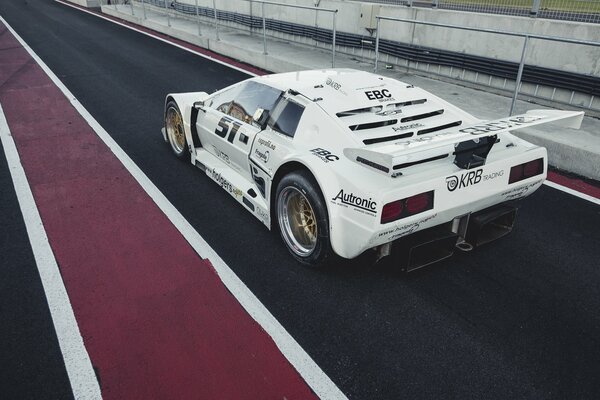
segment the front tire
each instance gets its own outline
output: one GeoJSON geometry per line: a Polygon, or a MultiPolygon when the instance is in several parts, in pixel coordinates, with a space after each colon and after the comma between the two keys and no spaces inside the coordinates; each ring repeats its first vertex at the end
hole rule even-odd
{"type": "Polygon", "coordinates": [[[307,171],[297,171],[284,176],[278,185],[276,195],[276,215],[281,235],[288,249],[294,258],[304,265],[315,268],[323,266],[332,258],[333,254],[329,238],[329,223],[327,211],[323,197],[314,178],[307,171]]]}
{"type": "Polygon", "coordinates": [[[175,101],[168,101],[165,112],[165,128],[167,135],[167,139],[174,154],[177,158],[182,159],[187,155],[187,142],[185,134],[183,119],[180,111],[175,101]]]}

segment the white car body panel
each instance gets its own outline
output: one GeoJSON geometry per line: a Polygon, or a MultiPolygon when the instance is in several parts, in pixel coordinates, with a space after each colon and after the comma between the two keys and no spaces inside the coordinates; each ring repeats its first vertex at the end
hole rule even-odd
{"type": "Polygon", "coordinates": [[[300,164],[314,176],[324,197],[330,221],[330,240],[334,251],[342,257],[353,258],[370,248],[376,247],[421,230],[448,222],[459,216],[481,210],[497,204],[527,196],[539,188],[546,176],[547,166],[546,150],[516,137],[510,131],[549,122],[558,122],[573,128],[579,128],[583,112],[534,110],[522,115],[491,121],[482,121],[424,90],[395,80],[364,72],[344,69],[336,69],[268,75],[249,79],[283,91],[285,98],[305,107],[293,139],[268,127],[264,129],[229,118],[226,138],[218,136],[220,114],[211,108],[210,100],[223,91],[210,95],[203,92],[167,95],[167,100],[175,99],[183,115],[192,163],[196,164],[270,229],[272,221],[273,180],[281,169],[300,164]],[[430,210],[386,224],[381,224],[381,212],[385,204],[427,191],[434,191],[434,205],[430,210]],[[475,143],[494,134],[497,138],[483,165],[470,169],[461,168],[452,162],[457,143],[469,141],[475,143]],[[543,158],[543,173],[513,184],[507,183],[511,166],[543,158]],[[202,147],[195,147],[191,124],[194,102],[205,102],[199,112],[196,127],[202,147]],[[234,137],[229,137],[236,123],[240,126],[234,137]],[[247,143],[241,143],[242,133],[248,137],[247,143]],[[393,168],[406,163],[416,163],[402,168],[393,168]],[[446,154],[444,158],[428,160],[446,154]]]}

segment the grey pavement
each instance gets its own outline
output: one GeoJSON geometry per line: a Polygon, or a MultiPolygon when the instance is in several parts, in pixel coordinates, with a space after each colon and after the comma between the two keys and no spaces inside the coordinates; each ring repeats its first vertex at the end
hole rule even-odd
{"type": "MultiPolygon", "coordinates": [[[[250,32],[221,24],[218,28],[218,41],[214,21],[203,18],[200,23],[201,35],[198,35],[198,25],[194,16],[183,16],[171,10],[168,20],[164,9],[145,4],[144,9],[137,2],[132,13],[131,5],[105,5],[101,7],[102,12],[188,42],[209,50],[272,72],[283,72],[309,69],[330,68],[332,64],[331,46],[315,47],[312,40],[304,44],[289,41],[277,36],[267,36],[266,42],[267,54],[265,54],[262,32],[250,32]]],[[[576,130],[548,125],[515,131],[518,136],[548,149],[550,164],[559,169],[600,181],[600,120],[592,117],[585,117],[580,130],[576,130]]],[[[511,101],[510,97],[397,70],[380,68],[378,73],[421,87],[460,107],[477,117],[483,119],[493,119],[507,116],[511,101]]],[[[335,68],[351,68],[373,71],[373,64],[371,60],[362,59],[357,55],[336,53],[335,68]]],[[[520,113],[533,109],[546,109],[550,107],[519,100],[514,111],[520,113]]]]}

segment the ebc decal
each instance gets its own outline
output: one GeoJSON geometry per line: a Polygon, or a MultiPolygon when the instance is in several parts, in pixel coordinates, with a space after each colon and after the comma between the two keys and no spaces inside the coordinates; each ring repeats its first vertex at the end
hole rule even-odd
{"type": "Polygon", "coordinates": [[[369,100],[378,100],[381,102],[389,101],[393,100],[393,98],[390,92],[386,89],[381,89],[383,90],[374,90],[366,91],[364,92],[366,96],[369,100]]]}
{"type": "Polygon", "coordinates": [[[218,122],[218,126],[215,130],[215,134],[222,138],[227,138],[227,142],[228,140],[232,144],[238,131],[241,126],[242,125],[227,116],[223,116],[218,122]],[[228,132],[229,134],[227,137],[228,132]]]}
{"type": "Polygon", "coordinates": [[[316,148],[310,150],[314,155],[318,157],[326,163],[335,161],[340,160],[338,156],[325,149],[320,148],[316,148]]]}

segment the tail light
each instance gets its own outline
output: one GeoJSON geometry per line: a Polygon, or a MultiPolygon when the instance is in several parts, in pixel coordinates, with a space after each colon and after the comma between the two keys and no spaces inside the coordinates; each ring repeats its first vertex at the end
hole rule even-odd
{"type": "Polygon", "coordinates": [[[511,168],[509,178],[509,184],[511,184],[538,175],[543,174],[544,168],[543,157],[538,159],[514,166],[511,168]]]}
{"type": "Polygon", "coordinates": [[[434,191],[421,193],[404,199],[394,201],[386,204],[382,209],[381,222],[383,224],[391,222],[433,209],[434,195],[434,191]]]}

